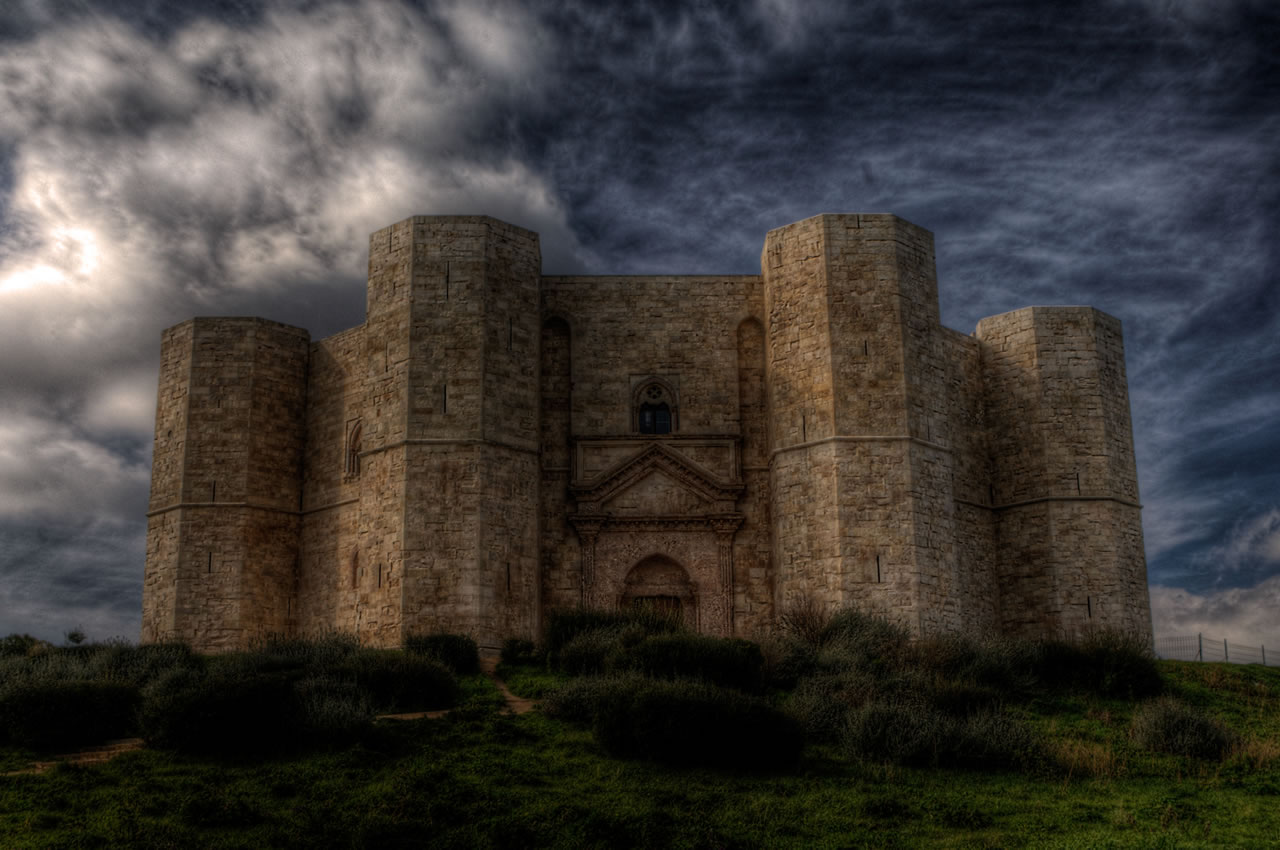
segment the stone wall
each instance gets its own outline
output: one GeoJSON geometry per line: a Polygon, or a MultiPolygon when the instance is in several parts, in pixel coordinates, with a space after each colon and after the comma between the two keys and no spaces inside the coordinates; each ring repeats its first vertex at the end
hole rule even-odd
{"type": "Polygon", "coordinates": [[[576,606],[582,597],[583,542],[566,520],[576,510],[573,499],[563,500],[564,483],[586,483],[636,453],[635,392],[655,377],[674,391],[673,431],[669,438],[651,437],[705,465],[714,478],[743,487],[736,503],[729,506],[737,530],[731,539],[731,604],[714,601],[719,591],[720,550],[715,531],[707,522],[681,530],[653,525],[656,531],[634,532],[655,547],[643,553],[616,532],[602,532],[593,549],[594,574],[600,578],[595,593],[615,605],[628,572],[643,558],[665,556],[681,564],[699,587],[698,617],[710,624],[730,619],[736,633],[747,634],[773,620],[773,591],[768,559],[766,427],[763,386],[763,306],[759,276],[681,276],[542,277],[542,311],[555,360],[544,361],[544,441],[554,453],[542,455],[544,608],[576,606]],[[607,437],[587,456],[570,451],[578,465],[559,460],[564,438],[572,445],[607,437]],[[714,456],[718,449],[699,447],[699,436],[736,445],[728,467],[714,456]],[[699,563],[686,562],[697,551],[699,563]],[[744,434],[743,415],[751,419],[744,434]]]}
{"type": "Polygon", "coordinates": [[[364,326],[360,326],[312,344],[307,389],[307,443],[304,457],[301,543],[298,582],[298,627],[301,634],[312,635],[334,630],[354,632],[361,589],[366,583],[365,564],[361,562],[360,482],[366,463],[360,451],[369,444],[365,434],[368,423],[364,422],[365,380],[369,367],[364,326]]]}

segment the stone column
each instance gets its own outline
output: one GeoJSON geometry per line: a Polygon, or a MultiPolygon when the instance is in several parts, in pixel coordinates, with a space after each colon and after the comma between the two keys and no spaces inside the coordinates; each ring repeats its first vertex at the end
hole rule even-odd
{"type": "Polygon", "coordinates": [[[572,521],[581,541],[581,604],[585,607],[594,607],[599,603],[595,598],[595,577],[594,573],[595,559],[595,544],[603,521],[596,519],[575,518],[572,521]]]}
{"type": "Polygon", "coordinates": [[[711,524],[716,534],[718,555],[719,578],[720,584],[718,593],[722,610],[722,630],[724,635],[733,636],[733,543],[736,532],[742,522],[742,517],[715,517],[711,524]]]}

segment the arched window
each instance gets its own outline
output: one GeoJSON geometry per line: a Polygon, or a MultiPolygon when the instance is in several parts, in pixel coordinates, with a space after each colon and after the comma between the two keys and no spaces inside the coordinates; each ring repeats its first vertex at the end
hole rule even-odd
{"type": "Polygon", "coordinates": [[[671,387],[664,381],[654,379],[641,384],[633,398],[633,429],[640,434],[668,434],[677,430],[678,421],[675,394],[671,387]]]}
{"type": "Polygon", "coordinates": [[[358,419],[349,424],[345,452],[344,474],[349,477],[359,476],[360,470],[360,457],[362,438],[362,421],[358,419]]]}

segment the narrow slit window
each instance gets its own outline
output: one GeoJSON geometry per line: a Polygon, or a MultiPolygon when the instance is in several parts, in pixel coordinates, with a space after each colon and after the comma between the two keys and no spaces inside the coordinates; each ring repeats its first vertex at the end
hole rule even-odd
{"type": "Polygon", "coordinates": [[[344,456],[344,474],[353,477],[360,475],[360,455],[362,448],[362,420],[356,420],[349,426],[346,449],[344,456]]]}

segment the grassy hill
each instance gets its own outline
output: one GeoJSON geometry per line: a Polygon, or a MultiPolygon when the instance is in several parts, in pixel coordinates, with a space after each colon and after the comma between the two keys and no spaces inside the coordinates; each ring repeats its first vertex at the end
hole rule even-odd
{"type": "MultiPolygon", "coordinates": [[[[609,756],[598,715],[594,724],[566,709],[564,689],[656,672],[680,641],[668,641],[667,653],[623,651],[595,637],[604,666],[627,669],[565,672],[565,639],[558,657],[512,657],[500,669],[515,692],[545,697],[548,710],[510,716],[496,687],[482,675],[463,675],[456,707],[440,719],[378,722],[340,743],[285,748],[269,756],[150,749],[122,755],[105,765],[0,777],[0,847],[470,847],[1264,847],[1280,842],[1280,669],[1156,661],[1162,696],[1137,698],[1074,682],[1052,687],[1023,681],[1014,691],[987,693],[971,657],[962,674],[941,672],[945,648],[931,647],[930,679],[951,733],[964,716],[990,717],[993,703],[1022,738],[1018,760],[950,759],[917,747],[870,754],[849,729],[877,714],[874,705],[920,706],[890,685],[904,675],[917,685],[929,678],[916,667],[869,658],[871,674],[818,640],[812,666],[781,689],[777,670],[796,660],[775,646],[763,652],[765,676],[752,699],[778,707],[806,729],[803,753],[793,765],[767,770],[662,765],[635,751],[626,759],[609,756]],[[1183,755],[1160,751],[1160,741],[1181,747],[1176,715],[1153,740],[1134,719],[1150,715],[1159,699],[1226,730],[1225,746],[1213,754],[1183,755]],[[834,696],[844,712],[835,735],[819,734],[823,712],[799,697],[806,689],[834,696]]],[[[0,771],[20,770],[37,754],[12,747],[0,751],[0,771]]],[[[748,752],[769,744],[760,737],[740,742],[748,752]]],[[[883,734],[901,734],[888,720],[883,734]]],[[[1209,727],[1193,727],[1193,742],[1209,727]]]]}

